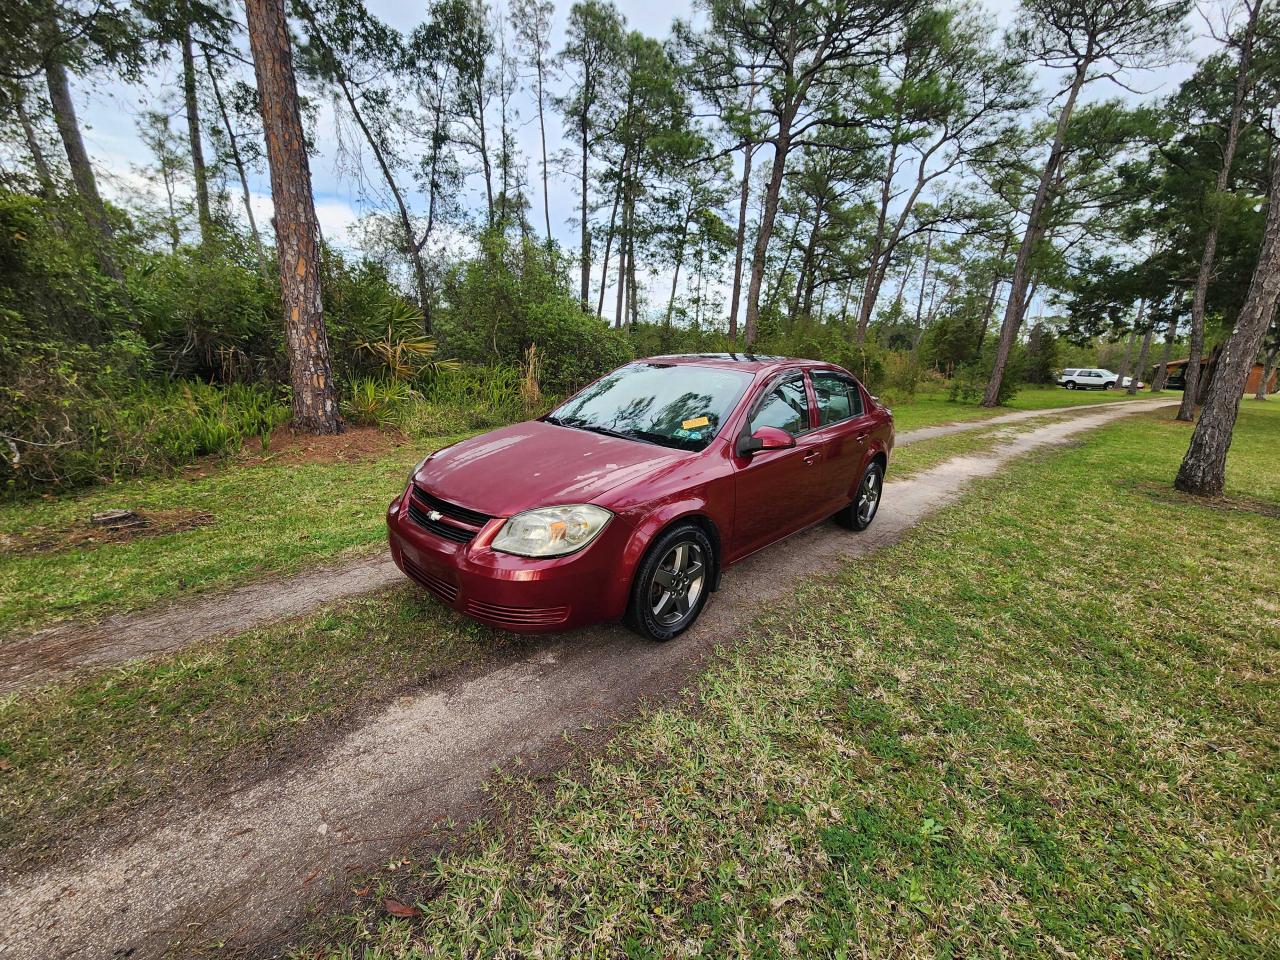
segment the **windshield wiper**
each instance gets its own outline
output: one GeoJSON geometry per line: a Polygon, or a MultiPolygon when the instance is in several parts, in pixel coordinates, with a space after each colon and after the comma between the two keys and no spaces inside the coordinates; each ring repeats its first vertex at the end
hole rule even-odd
{"type": "Polygon", "coordinates": [[[637,440],[641,439],[636,433],[628,431],[627,432],[619,431],[606,427],[585,422],[568,424],[567,425],[586,431],[628,440],[637,440]]]}

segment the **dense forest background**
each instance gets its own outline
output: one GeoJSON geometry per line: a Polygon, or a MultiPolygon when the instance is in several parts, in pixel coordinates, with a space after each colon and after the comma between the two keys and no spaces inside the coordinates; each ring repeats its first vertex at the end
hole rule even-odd
{"type": "MultiPolygon", "coordinates": [[[[661,37],[632,30],[616,5],[590,0],[557,10],[549,0],[431,0],[412,30],[393,29],[358,0],[248,1],[13,0],[0,16],[0,474],[9,493],[70,486],[174,466],[267,433],[291,418],[323,430],[354,423],[464,431],[530,413],[632,356],[678,351],[743,350],[834,359],[897,402],[929,383],[989,406],[1075,362],[1146,376],[1172,355],[1210,358],[1237,326],[1255,273],[1277,167],[1277,4],[1128,0],[1025,0],[1008,16],[962,0],[700,0],[661,37]],[[134,124],[149,159],[126,171],[103,168],[84,142],[86,92],[107,83],[146,91],[134,124]],[[307,159],[319,138],[336,146],[336,170],[359,200],[360,221],[337,237],[318,230],[307,159]],[[309,368],[336,400],[332,415],[301,415],[300,342],[320,343],[309,368]],[[1153,75],[1186,63],[1181,84],[1154,94],[1153,75]],[[552,220],[551,194],[573,197],[573,218],[552,220]],[[280,134],[290,111],[301,117],[301,141],[280,134]],[[275,211],[260,203],[269,166],[275,211]]],[[[1274,366],[1280,334],[1272,305],[1258,359],[1274,366]]],[[[1183,419],[1207,386],[1190,377],[1183,419]]]]}

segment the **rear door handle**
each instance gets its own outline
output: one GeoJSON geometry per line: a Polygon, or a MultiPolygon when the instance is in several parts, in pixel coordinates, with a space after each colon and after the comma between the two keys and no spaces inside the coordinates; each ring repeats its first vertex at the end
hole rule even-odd
{"type": "Polygon", "coordinates": [[[865,443],[869,434],[866,432],[856,435],[856,441],[859,443],[865,443]]]}

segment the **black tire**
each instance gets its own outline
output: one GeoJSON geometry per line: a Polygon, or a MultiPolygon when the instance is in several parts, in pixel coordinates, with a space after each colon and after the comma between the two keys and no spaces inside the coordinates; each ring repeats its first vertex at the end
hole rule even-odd
{"type": "Polygon", "coordinates": [[[883,492],[883,469],[879,461],[872,461],[865,469],[859,482],[855,499],[834,516],[835,521],[847,529],[861,531],[869,527],[875,519],[883,492]]]}
{"type": "Polygon", "coordinates": [[[1077,388],[1077,384],[1073,381],[1067,381],[1064,385],[1067,390],[1074,390],[1077,388]]]}
{"type": "Polygon", "coordinates": [[[1116,388],[1116,381],[1110,381],[1104,384],[1104,390],[1110,390],[1116,388]]]}
{"type": "Polygon", "coordinates": [[[625,621],[632,630],[649,639],[664,642],[672,639],[692,626],[705,606],[715,578],[717,560],[711,541],[700,527],[692,523],[679,523],[663,533],[649,548],[637,571],[625,621]],[[683,568],[679,557],[683,547],[683,568]]]}

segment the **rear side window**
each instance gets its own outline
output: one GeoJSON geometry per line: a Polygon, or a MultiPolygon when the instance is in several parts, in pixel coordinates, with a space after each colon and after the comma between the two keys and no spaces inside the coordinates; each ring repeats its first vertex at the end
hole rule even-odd
{"type": "Polygon", "coordinates": [[[860,390],[852,379],[832,371],[812,371],[810,375],[816,397],[820,427],[862,415],[862,399],[860,390]]]}
{"type": "Polygon", "coordinates": [[[749,432],[753,433],[762,426],[778,427],[795,436],[808,429],[810,424],[808,399],[802,376],[797,374],[784,380],[769,390],[761,400],[749,423],[749,432]]]}
{"type": "Polygon", "coordinates": [[[1079,371],[1076,369],[1067,369],[1063,371],[1063,376],[1067,376],[1067,377],[1076,375],[1079,371]]]}

